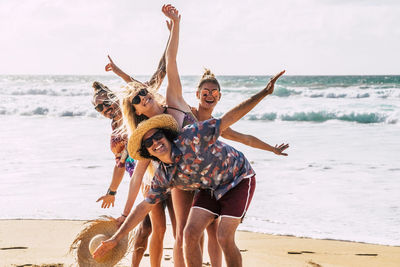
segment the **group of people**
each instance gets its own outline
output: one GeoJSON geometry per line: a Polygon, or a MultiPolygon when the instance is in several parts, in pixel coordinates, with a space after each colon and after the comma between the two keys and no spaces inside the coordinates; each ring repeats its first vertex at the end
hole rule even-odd
{"type": "Polygon", "coordinates": [[[212,118],[212,112],[221,98],[220,84],[210,70],[206,70],[199,82],[196,94],[198,106],[193,108],[183,99],[182,87],[176,61],[179,39],[180,14],[176,8],[170,5],[164,5],[161,10],[169,20],[167,24],[170,35],[167,44],[156,71],[148,82],[140,82],[124,72],[109,58],[110,62],[106,66],[106,71],[112,71],[119,76],[127,83],[123,92],[115,93],[99,82],[93,82],[94,93],[93,102],[96,110],[112,121],[111,147],[116,161],[111,182],[106,194],[99,198],[102,208],[114,207],[115,195],[126,170],[131,177],[128,198],[121,216],[117,218],[120,228],[110,239],[103,242],[93,254],[94,259],[100,258],[115,246],[121,238],[135,228],[132,266],[138,266],[147,247],[148,239],[151,233],[149,246],[151,266],[160,266],[163,252],[163,242],[166,226],[165,206],[167,207],[171,221],[175,240],[173,256],[174,266],[202,266],[203,234],[207,229],[208,241],[208,251],[212,266],[222,266],[222,254],[228,266],[241,266],[241,254],[235,243],[235,233],[250,204],[256,184],[255,173],[250,164],[243,154],[232,147],[218,140],[219,136],[280,155],[288,155],[283,151],[288,148],[288,144],[272,146],[253,136],[234,131],[230,126],[241,118],[259,103],[266,96],[273,93],[275,83],[284,71],[279,73],[271,79],[265,88],[227,112],[219,119],[212,118]],[[168,81],[165,98],[157,92],[166,75],[168,81]],[[133,209],[132,207],[141,188],[144,200],[133,209]]]}

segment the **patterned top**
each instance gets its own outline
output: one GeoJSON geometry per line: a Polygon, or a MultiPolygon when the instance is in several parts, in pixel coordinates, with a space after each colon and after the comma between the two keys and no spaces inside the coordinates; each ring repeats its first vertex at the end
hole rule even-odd
{"type": "Polygon", "coordinates": [[[171,156],[173,163],[169,164],[161,163],[155,174],[152,181],[151,188],[145,197],[146,201],[153,204],[165,199],[172,186],[182,190],[211,189],[214,195],[217,200],[234,187],[244,179],[255,175],[256,174],[243,154],[232,147],[224,143],[217,140],[220,133],[220,120],[215,118],[190,125],[184,128],[172,145],[172,151],[171,156]]]}
{"type": "Polygon", "coordinates": [[[113,131],[111,135],[110,142],[110,147],[115,156],[116,164],[119,168],[121,168],[125,167],[125,170],[130,174],[128,175],[132,176],[135,165],[135,160],[130,157],[129,156],[126,148],[127,142],[127,135],[119,132],[116,129],[114,121],[112,123],[112,127],[113,131]]]}

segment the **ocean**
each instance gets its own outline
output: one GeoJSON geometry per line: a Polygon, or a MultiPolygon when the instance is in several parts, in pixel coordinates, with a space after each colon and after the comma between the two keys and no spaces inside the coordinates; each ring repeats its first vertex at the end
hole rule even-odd
{"type": "MultiPolygon", "coordinates": [[[[274,94],[265,98],[259,105],[231,128],[257,137],[272,145],[289,142],[288,157],[278,156],[272,153],[248,147],[238,143],[226,141],[244,153],[257,173],[257,187],[252,203],[245,219],[238,229],[272,234],[325,239],[344,240],[400,246],[400,76],[284,76],[278,81],[274,94]]],[[[111,179],[114,159],[109,147],[110,121],[97,113],[91,104],[92,82],[97,80],[119,91],[124,81],[110,75],[99,76],[1,75],[0,80],[0,189],[0,219],[93,219],[101,215],[119,216],[123,208],[128,190],[129,179],[126,175],[118,191],[115,208],[101,209],[96,199],[106,192],[111,179]]],[[[222,89],[222,98],[214,113],[216,118],[266,85],[270,77],[264,76],[218,76],[222,89]]],[[[195,91],[199,76],[182,76],[184,97],[190,105],[197,106],[195,91]]],[[[140,81],[148,80],[148,76],[137,76],[140,81]]],[[[165,82],[159,92],[165,93],[165,82]]]]}

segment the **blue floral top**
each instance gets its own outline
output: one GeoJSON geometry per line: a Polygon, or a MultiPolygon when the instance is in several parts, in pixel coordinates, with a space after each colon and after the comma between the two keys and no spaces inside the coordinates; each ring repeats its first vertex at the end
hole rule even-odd
{"type": "Polygon", "coordinates": [[[172,164],[161,163],[156,171],[152,181],[151,187],[145,197],[146,201],[153,204],[165,199],[172,186],[182,190],[211,189],[216,199],[220,199],[224,194],[234,187],[244,179],[255,175],[256,174],[243,154],[232,147],[216,139],[220,136],[220,120],[215,118],[205,121],[186,126],[174,141],[172,145],[172,164]]]}

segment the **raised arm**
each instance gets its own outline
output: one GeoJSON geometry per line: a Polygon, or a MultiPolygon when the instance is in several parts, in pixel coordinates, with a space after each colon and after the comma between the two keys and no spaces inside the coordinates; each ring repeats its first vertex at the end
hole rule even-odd
{"type": "Polygon", "coordinates": [[[254,136],[240,133],[228,127],[221,135],[222,137],[233,141],[240,142],[246,145],[256,148],[272,152],[276,154],[277,155],[281,155],[285,156],[289,155],[287,153],[283,153],[283,151],[287,149],[289,146],[288,144],[275,145],[275,147],[272,146],[266,143],[254,136]]]}
{"type": "Polygon", "coordinates": [[[179,41],[179,33],[180,21],[181,17],[177,9],[170,5],[163,5],[162,10],[166,17],[170,19],[170,25],[167,21],[167,25],[171,26],[171,33],[169,42],[167,47],[166,54],[166,67],[168,82],[166,94],[166,101],[168,105],[185,110],[188,109],[188,106],[184,100],[182,94],[182,87],[176,61],[177,54],[179,41]]]}
{"type": "Polygon", "coordinates": [[[170,33],[164,52],[159,62],[159,64],[156,71],[152,76],[148,82],[146,82],[147,85],[158,91],[166,74],[166,52],[171,36],[171,25],[167,23],[168,28],[170,32],[170,33]]]}
{"type": "Polygon", "coordinates": [[[230,110],[222,116],[221,120],[220,129],[221,132],[225,131],[229,127],[240,119],[256,106],[264,97],[268,95],[273,93],[275,83],[279,77],[283,75],[285,71],[281,71],[281,72],[274,76],[269,82],[265,88],[258,93],[254,95],[248,99],[244,101],[237,106],[230,110]]]}
{"type": "Polygon", "coordinates": [[[109,55],[108,54],[108,58],[110,62],[105,66],[105,71],[112,71],[118,76],[122,78],[126,83],[135,82],[142,84],[145,86],[143,83],[137,80],[136,80],[129,75],[127,74],[118,67],[113,61],[109,55]]]}

